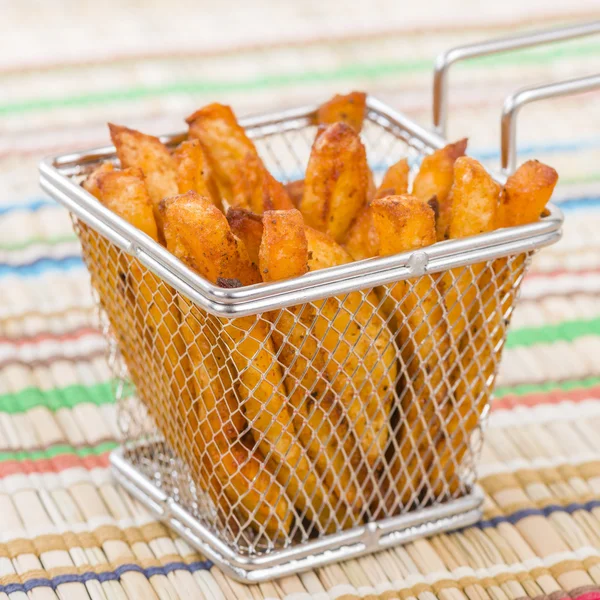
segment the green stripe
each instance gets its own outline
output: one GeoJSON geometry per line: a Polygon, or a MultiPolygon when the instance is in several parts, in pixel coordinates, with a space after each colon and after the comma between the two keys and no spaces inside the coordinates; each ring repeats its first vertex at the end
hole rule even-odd
{"type": "MultiPolygon", "coordinates": [[[[114,402],[110,381],[87,386],[79,384],[48,390],[42,390],[34,388],[28,388],[16,393],[0,395],[0,406],[3,412],[11,414],[24,412],[35,407],[44,406],[54,411],[63,408],[70,408],[83,403],[91,403],[98,406],[114,402]]],[[[562,341],[571,342],[580,337],[587,335],[600,335],[600,318],[595,319],[570,321],[558,324],[534,328],[524,328],[515,330],[509,333],[506,348],[527,347],[543,343],[550,344],[562,341]]]]}
{"type": "Polygon", "coordinates": [[[509,332],[506,346],[507,348],[526,347],[545,343],[549,344],[562,341],[571,342],[580,337],[588,335],[596,335],[600,336],[600,318],[586,320],[579,320],[567,321],[553,325],[547,325],[540,327],[523,328],[515,330],[509,332]]]}
{"type": "Polygon", "coordinates": [[[71,454],[83,458],[89,456],[98,456],[107,453],[119,445],[113,441],[106,441],[94,446],[76,447],[66,444],[58,444],[43,450],[20,451],[14,452],[0,452],[0,462],[12,460],[20,461],[29,460],[51,459],[58,456],[71,454]]]}
{"type": "MultiPolygon", "coordinates": [[[[389,61],[359,64],[353,63],[333,69],[320,71],[304,71],[297,73],[278,73],[256,77],[247,80],[213,81],[204,79],[200,81],[182,81],[160,86],[140,86],[60,98],[50,97],[38,97],[20,101],[0,104],[0,114],[8,114],[120,101],[133,101],[145,98],[173,94],[220,94],[236,92],[245,92],[297,85],[317,85],[321,83],[361,79],[369,80],[426,71],[432,69],[432,62],[429,58],[404,61],[389,61]]],[[[570,60],[575,57],[582,56],[590,57],[600,50],[600,44],[585,43],[575,44],[571,43],[566,46],[559,44],[549,47],[523,50],[509,54],[479,58],[457,65],[458,68],[477,68],[493,66],[519,66],[527,64],[537,64],[555,60],[570,60]]]]}
{"type": "Polygon", "coordinates": [[[33,387],[27,388],[19,392],[0,395],[0,405],[2,412],[11,414],[20,413],[38,407],[46,407],[53,411],[63,408],[71,408],[80,404],[89,403],[99,406],[114,402],[111,383],[107,382],[87,386],[80,384],[71,385],[66,387],[47,390],[41,390],[33,387]]]}
{"type": "Polygon", "coordinates": [[[39,237],[30,238],[19,242],[12,243],[4,243],[0,242],[0,250],[13,251],[23,250],[33,245],[40,244],[51,246],[52,245],[56,245],[67,242],[72,242],[77,240],[77,236],[73,233],[72,235],[67,235],[43,238],[39,237]]]}
{"type": "Polygon", "coordinates": [[[542,384],[524,384],[516,386],[506,386],[498,387],[494,394],[494,398],[501,398],[508,395],[513,395],[522,396],[540,393],[549,393],[555,391],[562,391],[566,392],[581,389],[588,389],[600,385],[600,377],[591,377],[581,380],[568,380],[560,382],[546,382],[542,384]]]}

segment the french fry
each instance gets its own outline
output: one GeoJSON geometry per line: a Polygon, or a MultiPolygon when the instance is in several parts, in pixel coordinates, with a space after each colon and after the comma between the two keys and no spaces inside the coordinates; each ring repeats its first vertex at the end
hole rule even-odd
{"type": "Polygon", "coordinates": [[[367,165],[365,149],[355,131],[342,123],[336,123],[327,127],[314,142],[306,172],[304,192],[300,208],[307,224],[318,231],[329,233],[338,243],[342,242],[348,229],[367,199],[369,170],[367,165]]]}
{"type": "MultiPolygon", "coordinates": [[[[213,172],[221,197],[231,203],[233,196],[233,186],[239,169],[239,165],[245,161],[248,155],[258,156],[256,148],[243,129],[238,123],[232,109],[228,106],[215,103],[204,107],[196,112],[186,119],[189,127],[189,138],[199,140],[213,172]]],[[[241,206],[249,209],[251,206],[241,206]]]]}
{"type": "MultiPolygon", "coordinates": [[[[493,358],[502,352],[503,341],[513,308],[518,284],[523,274],[525,265],[525,254],[510,258],[495,259],[491,267],[479,268],[478,286],[480,299],[470,311],[470,320],[472,324],[470,338],[464,337],[461,344],[461,356],[462,373],[455,376],[458,380],[455,391],[456,408],[445,427],[450,441],[446,440],[438,450],[445,472],[442,477],[448,482],[448,493],[455,494],[461,484],[454,467],[460,464],[468,450],[469,439],[479,420],[480,415],[488,403],[494,386],[494,378],[497,361],[493,358]]],[[[527,224],[538,220],[551,196],[558,178],[555,170],[536,161],[528,161],[509,177],[500,196],[501,200],[489,229],[527,224]]],[[[461,226],[459,231],[466,232],[461,226]]],[[[482,206],[482,213],[486,212],[482,206]]]]}
{"type": "Polygon", "coordinates": [[[248,153],[245,158],[236,165],[233,176],[231,204],[236,207],[246,208],[257,214],[261,214],[267,210],[287,210],[295,207],[285,187],[272,176],[262,163],[257,154],[253,153],[248,153]]]}
{"type": "Polygon", "coordinates": [[[447,232],[450,220],[450,196],[454,175],[454,162],[459,157],[464,156],[467,144],[467,139],[463,139],[451,144],[424,157],[413,184],[412,194],[418,198],[426,202],[435,196],[439,206],[439,214],[436,224],[437,241],[446,239],[447,232]]]}
{"type": "Polygon", "coordinates": [[[193,191],[202,196],[209,198],[219,209],[223,210],[222,202],[217,188],[213,180],[212,174],[201,145],[198,140],[186,140],[179,145],[172,155],[175,162],[177,171],[177,182],[179,194],[183,194],[189,191],[193,191]]]}
{"type": "MultiPolygon", "coordinates": [[[[261,318],[252,316],[233,319],[219,318],[222,337],[238,373],[238,389],[251,430],[258,447],[286,491],[288,497],[302,515],[307,515],[321,530],[334,531],[335,523],[327,495],[308,462],[296,438],[292,412],[287,402],[282,373],[277,361],[268,323],[261,318]]],[[[231,233],[226,217],[207,200],[191,192],[171,200],[164,207],[167,240],[171,251],[188,265],[211,282],[226,286],[247,285],[261,280],[242,243],[231,233]]]]}
{"type": "Polygon", "coordinates": [[[402,158],[388,168],[380,185],[377,189],[375,198],[383,198],[392,195],[402,195],[408,193],[409,174],[410,172],[407,158],[402,158]]]}
{"type": "Polygon", "coordinates": [[[119,125],[109,124],[110,134],[122,167],[140,168],[144,175],[146,185],[152,204],[154,216],[158,228],[159,238],[162,242],[162,222],[160,212],[158,208],[159,204],[162,199],[176,194],[178,190],[176,168],[175,163],[168,150],[157,137],[151,136],[119,125]]]}
{"type": "MultiPolygon", "coordinates": [[[[449,347],[441,300],[433,280],[429,277],[424,276],[413,282],[402,281],[393,285],[389,291],[398,304],[396,316],[398,335],[398,341],[406,371],[406,379],[401,405],[401,424],[398,440],[401,452],[392,458],[390,468],[397,491],[387,495],[388,510],[394,511],[399,503],[407,506],[415,496],[436,460],[432,445],[442,425],[440,419],[445,409],[448,393],[444,377],[448,367],[449,347]]],[[[384,256],[426,247],[436,241],[434,214],[429,206],[415,197],[405,195],[373,200],[372,204],[373,220],[379,237],[379,254],[384,256]]],[[[429,479],[428,486],[433,486],[434,482],[429,479]]]]}
{"type": "MultiPolygon", "coordinates": [[[[327,388],[326,381],[323,377],[325,370],[325,354],[320,348],[313,330],[317,318],[316,309],[312,304],[302,304],[270,313],[269,318],[276,325],[272,336],[281,361],[289,374],[286,378],[286,388],[295,413],[294,424],[302,442],[319,473],[341,504],[341,519],[344,519],[343,511],[350,508],[358,514],[362,507],[357,495],[357,489],[348,459],[353,441],[340,406],[327,388]]],[[[274,281],[299,276],[308,272],[308,246],[303,219],[297,210],[266,212],[263,219],[264,227],[260,249],[260,271],[264,281],[274,281]]],[[[337,503],[332,499],[332,506],[337,503]]]]}
{"type": "Polygon", "coordinates": [[[379,244],[377,233],[373,221],[371,206],[366,205],[360,210],[348,231],[343,244],[345,249],[347,250],[354,260],[361,260],[372,257],[377,255],[379,244]]]}
{"type": "MultiPolygon", "coordinates": [[[[388,419],[395,396],[394,385],[397,373],[396,352],[392,337],[383,318],[378,311],[379,299],[373,291],[351,293],[314,302],[318,315],[314,328],[315,334],[328,354],[326,362],[326,373],[333,389],[343,406],[351,427],[355,430],[359,453],[353,459],[363,463],[362,473],[366,471],[366,466],[375,471],[383,465],[382,459],[389,435],[388,419]]],[[[309,251],[309,269],[313,271],[352,262],[352,257],[328,235],[307,227],[306,232],[309,251]]]]}
{"type": "Polygon", "coordinates": [[[316,116],[316,124],[321,125],[329,125],[340,122],[345,124],[352,128],[356,133],[360,133],[362,128],[366,112],[366,94],[361,92],[354,91],[346,95],[336,95],[330,100],[319,107],[316,116]]]}
{"type": "Polygon", "coordinates": [[[300,205],[304,191],[304,179],[300,179],[293,181],[289,182],[284,186],[291,200],[294,207],[298,208],[300,205]]]}
{"type": "Polygon", "coordinates": [[[248,253],[250,259],[258,269],[259,263],[259,252],[263,231],[262,215],[257,215],[249,210],[238,208],[229,208],[226,215],[231,231],[236,237],[242,241],[248,253]]]}
{"type": "MultiPolygon", "coordinates": [[[[492,178],[478,161],[469,157],[459,157],[454,164],[454,182],[452,190],[452,202],[448,234],[452,240],[491,231],[495,228],[498,203],[501,188],[492,178]]],[[[484,267],[483,263],[470,266],[451,269],[445,273],[441,281],[441,288],[447,313],[448,329],[456,359],[459,359],[459,350],[463,336],[469,324],[469,313],[474,308],[478,293],[476,282],[484,267]]]]}
{"type": "Polygon", "coordinates": [[[526,162],[517,169],[513,175],[509,177],[504,188],[499,209],[498,220],[498,227],[507,227],[532,223],[538,220],[551,196],[558,179],[558,175],[554,169],[538,161],[532,160],[526,162]]]}

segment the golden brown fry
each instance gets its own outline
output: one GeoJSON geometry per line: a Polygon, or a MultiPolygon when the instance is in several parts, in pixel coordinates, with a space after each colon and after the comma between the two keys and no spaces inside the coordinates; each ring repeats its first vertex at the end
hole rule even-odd
{"type": "MultiPolygon", "coordinates": [[[[362,461],[362,472],[366,471],[366,466],[376,470],[383,465],[381,460],[389,436],[388,419],[395,393],[394,386],[397,373],[396,352],[392,337],[384,320],[377,309],[380,301],[374,291],[350,293],[342,297],[334,297],[314,302],[319,315],[314,328],[315,334],[328,354],[326,362],[326,374],[347,415],[349,421],[356,434],[360,456],[354,456],[354,460],[362,461]]],[[[352,261],[352,257],[328,235],[307,227],[306,232],[309,250],[309,267],[311,271],[344,264],[352,261]]]]}
{"type": "Polygon", "coordinates": [[[340,122],[327,127],[314,142],[306,172],[304,193],[300,208],[307,224],[319,231],[328,233],[340,244],[343,240],[347,231],[358,212],[365,204],[367,196],[369,171],[367,165],[365,149],[356,133],[349,127],[340,122]]]}
{"type": "Polygon", "coordinates": [[[222,202],[217,188],[213,180],[211,171],[199,141],[197,140],[186,140],[179,145],[172,155],[175,162],[177,170],[177,178],[178,190],[180,194],[193,191],[202,196],[208,197],[219,209],[223,210],[222,202]]]}
{"type": "MultiPolygon", "coordinates": [[[[215,103],[204,107],[185,119],[189,126],[189,134],[190,138],[199,140],[213,172],[221,197],[231,203],[233,196],[233,186],[239,171],[239,165],[243,163],[248,155],[258,156],[255,146],[238,123],[231,107],[215,103]]],[[[241,206],[245,208],[251,208],[248,206],[241,206]]]]}
{"type": "Polygon", "coordinates": [[[147,189],[152,203],[154,215],[158,229],[160,239],[162,240],[162,222],[158,205],[162,199],[176,194],[178,189],[175,163],[168,150],[157,137],[151,136],[119,125],[109,124],[110,134],[119,159],[123,168],[133,167],[141,169],[144,175],[147,189]]]}
{"type": "Polygon", "coordinates": [[[294,207],[298,208],[300,205],[304,191],[304,179],[289,182],[284,186],[291,200],[294,207]]]}
{"type": "MultiPolygon", "coordinates": [[[[448,232],[450,238],[457,239],[491,231],[495,226],[500,187],[477,160],[469,157],[460,157],[455,161],[451,214],[448,232]]],[[[469,312],[473,307],[477,297],[477,287],[474,283],[484,266],[480,264],[466,268],[460,267],[446,272],[442,279],[442,290],[448,317],[449,332],[456,357],[462,336],[468,326],[469,312]]]]}
{"type": "Polygon", "coordinates": [[[373,223],[372,212],[370,206],[365,206],[359,212],[347,233],[344,244],[345,249],[348,251],[354,260],[361,260],[372,257],[377,255],[379,246],[378,235],[373,223]]]}
{"type": "Polygon", "coordinates": [[[158,233],[156,223],[154,218],[152,204],[145,183],[142,171],[137,168],[130,168],[120,171],[109,171],[96,176],[96,184],[98,188],[99,198],[105,206],[156,241],[158,240],[158,233]]]}
{"type": "Polygon", "coordinates": [[[526,162],[517,169],[514,174],[509,177],[503,191],[498,217],[498,227],[507,227],[532,223],[538,220],[550,198],[558,179],[557,172],[552,168],[538,161],[532,160],[526,162]]]}
{"type": "Polygon", "coordinates": [[[346,95],[336,95],[330,100],[319,107],[316,117],[316,125],[329,125],[340,122],[345,124],[352,128],[355,132],[360,133],[362,128],[366,112],[366,93],[354,91],[346,95]]]}
{"type": "MultiPolygon", "coordinates": [[[[406,371],[405,387],[401,403],[401,425],[398,440],[401,450],[399,455],[394,456],[390,468],[397,492],[388,495],[388,508],[393,512],[399,503],[407,505],[415,495],[436,459],[432,450],[431,443],[441,428],[440,418],[443,412],[447,394],[444,378],[447,368],[449,348],[441,301],[434,282],[430,277],[424,276],[412,282],[397,282],[390,290],[391,295],[398,303],[397,315],[398,344],[401,349],[406,371]]],[[[381,255],[390,255],[426,247],[436,242],[434,214],[429,205],[414,197],[405,195],[373,200],[372,204],[373,220],[378,233],[381,255]]]]}
{"type": "Polygon", "coordinates": [[[227,212],[227,219],[231,230],[234,235],[242,241],[248,253],[250,259],[258,268],[259,262],[259,252],[263,231],[262,216],[241,208],[229,208],[227,212]]]}
{"type": "MultiPolygon", "coordinates": [[[[276,358],[269,326],[262,318],[253,316],[234,319],[219,319],[223,338],[238,373],[238,389],[254,437],[262,453],[275,472],[278,480],[299,511],[315,521],[321,529],[331,531],[335,527],[329,502],[325,492],[311,469],[297,441],[291,412],[284,387],[283,376],[276,358]]],[[[225,216],[208,201],[192,193],[169,200],[164,206],[166,227],[165,233],[171,251],[200,274],[214,283],[230,286],[232,281],[245,285],[257,281],[258,274],[238,239],[231,233],[225,216]]]]}
{"type": "Polygon", "coordinates": [[[261,275],[264,281],[276,281],[288,278],[297,277],[308,272],[308,249],[303,218],[299,211],[294,209],[282,211],[267,211],[263,218],[263,231],[261,244],[259,252],[259,265],[261,275]]]}
{"type": "Polygon", "coordinates": [[[93,170],[82,184],[82,187],[98,199],[100,199],[100,191],[98,185],[99,180],[103,174],[114,171],[114,167],[112,163],[104,162],[93,170]]]}
{"type": "MultiPolygon", "coordinates": [[[[295,410],[294,423],[302,443],[328,487],[343,504],[358,514],[363,504],[358,501],[356,483],[351,480],[352,475],[346,452],[352,453],[352,438],[348,432],[348,425],[335,398],[328,390],[324,377],[326,356],[319,346],[313,330],[317,316],[315,307],[311,304],[302,304],[271,313],[269,319],[277,325],[272,334],[282,364],[287,368],[286,386],[291,403],[295,410]]],[[[303,219],[297,210],[284,211],[270,211],[264,214],[264,231],[260,248],[260,271],[265,281],[274,281],[304,275],[308,270],[308,246],[303,219]]],[[[344,520],[343,509],[339,517],[344,520]]],[[[336,499],[332,499],[332,505],[336,504],[336,499]]]]}
{"type": "Polygon", "coordinates": [[[375,197],[380,198],[392,195],[402,195],[408,193],[408,184],[410,171],[407,159],[403,158],[389,167],[385,174],[383,179],[380,185],[377,189],[375,197]]]}
{"type": "Polygon", "coordinates": [[[244,159],[236,164],[233,177],[231,204],[236,207],[246,208],[257,214],[261,214],[267,210],[285,210],[295,208],[285,187],[272,176],[264,166],[256,153],[248,153],[244,159]]]}
{"type": "Polygon", "coordinates": [[[446,239],[450,218],[450,201],[449,197],[454,177],[454,162],[459,157],[464,156],[467,144],[467,139],[462,139],[455,143],[446,146],[425,157],[413,184],[412,194],[423,201],[428,202],[434,195],[437,199],[439,207],[439,214],[436,224],[437,241],[446,239]]]}

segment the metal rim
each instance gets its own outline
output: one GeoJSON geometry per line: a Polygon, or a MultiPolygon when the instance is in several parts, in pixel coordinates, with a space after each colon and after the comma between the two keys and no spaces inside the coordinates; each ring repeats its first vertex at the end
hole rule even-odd
{"type": "MultiPolygon", "coordinates": [[[[439,242],[422,251],[360,261],[307,274],[299,278],[280,282],[258,284],[236,289],[224,289],[210,283],[195,273],[156,242],[107,209],[65,174],[79,165],[114,157],[114,147],[105,147],[45,159],[40,165],[40,183],[43,189],[78,217],[126,252],[137,257],[139,261],[189,299],[212,314],[222,317],[245,316],[331,296],[419,276],[539,248],[559,240],[563,217],[558,207],[549,204],[550,214],[533,224],[499,230],[465,239],[439,242]]],[[[443,147],[447,142],[435,133],[428,131],[375,98],[368,97],[367,104],[370,118],[382,125],[384,120],[388,128],[397,128],[430,150],[443,147]]],[[[241,119],[242,126],[252,128],[265,128],[283,121],[296,120],[295,128],[304,127],[314,114],[315,107],[307,107],[278,113],[241,119]]],[[[181,133],[161,138],[165,143],[175,143],[186,135],[181,133]]],[[[494,178],[502,184],[505,180],[504,175],[493,173],[494,178]]]]}

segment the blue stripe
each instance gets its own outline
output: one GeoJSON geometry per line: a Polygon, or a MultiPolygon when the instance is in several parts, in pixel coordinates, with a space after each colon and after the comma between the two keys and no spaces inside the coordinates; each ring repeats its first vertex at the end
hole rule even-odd
{"type": "MultiPolygon", "coordinates": [[[[29,263],[15,265],[11,264],[0,263],[0,277],[12,275],[23,277],[32,277],[39,276],[45,273],[55,271],[66,271],[83,268],[84,264],[79,254],[60,258],[43,257],[29,263]]],[[[600,196],[591,196],[568,199],[558,203],[564,212],[573,212],[583,210],[597,209],[600,208],[600,196]]]]}
{"type": "Polygon", "coordinates": [[[32,277],[39,276],[45,273],[53,271],[68,271],[74,269],[79,269],[83,267],[83,262],[80,255],[70,256],[58,259],[46,257],[37,260],[29,264],[15,265],[4,264],[0,263],[0,277],[13,275],[21,277],[32,277]]]}
{"type": "MultiPolygon", "coordinates": [[[[138,572],[148,578],[158,575],[166,576],[167,574],[177,570],[184,570],[192,573],[203,570],[209,570],[212,566],[211,561],[199,561],[188,564],[177,561],[158,567],[143,568],[135,564],[127,564],[119,566],[113,571],[98,573],[88,571],[81,574],[66,574],[51,578],[36,578],[27,581],[23,584],[15,583],[0,585],[0,593],[12,594],[17,592],[26,593],[37,587],[50,587],[54,589],[59,585],[66,583],[83,583],[93,580],[101,583],[118,580],[125,572],[138,572]]],[[[600,500],[593,500],[585,503],[573,503],[565,506],[557,505],[550,505],[542,509],[533,508],[521,510],[506,516],[500,516],[480,521],[476,524],[462,530],[474,527],[482,529],[498,526],[503,523],[515,524],[521,520],[533,516],[547,517],[554,513],[561,513],[572,514],[580,510],[589,511],[600,507],[600,500]]]]}
{"type": "Polygon", "coordinates": [[[189,564],[182,562],[173,562],[160,567],[143,568],[138,565],[132,564],[121,565],[113,571],[99,573],[88,571],[81,574],[67,574],[49,578],[35,578],[22,583],[13,583],[0,586],[0,593],[12,594],[17,592],[26,593],[35,588],[44,587],[49,587],[53,589],[62,584],[71,583],[85,583],[93,580],[101,583],[109,581],[117,581],[126,572],[139,572],[148,579],[153,576],[160,575],[164,576],[176,570],[184,570],[192,573],[203,570],[209,570],[212,566],[211,561],[197,561],[189,564]]]}
{"type": "Polygon", "coordinates": [[[60,205],[53,200],[46,198],[33,198],[35,199],[27,200],[22,202],[6,204],[0,204],[0,216],[9,213],[19,211],[25,211],[34,212],[46,207],[57,207],[60,205]]]}
{"type": "Polygon", "coordinates": [[[573,503],[565,506],[557,505],[550,505],[542,509],[533,508],[521,510],[506,516],[500,516],[486,520],[482,520],[473,526],[482,529],[492,527],[496,527],[502,523],[508,523],[515,524],[522,519],[533,516],[549,517],[552,513],[563,513],[572,514],[578,510],[590,511],[595,508],[600,508],[600,500],[594,500],[584,503],[573,503]]]}

